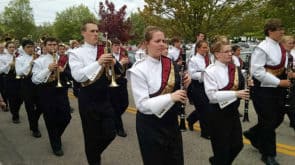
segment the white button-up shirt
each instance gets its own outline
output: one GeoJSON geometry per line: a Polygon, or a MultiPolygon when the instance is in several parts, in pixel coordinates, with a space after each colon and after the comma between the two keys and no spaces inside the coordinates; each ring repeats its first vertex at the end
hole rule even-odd
{"type": "Polygon", "coordinates": [[[197,54],[190,58],[188,64],[188,70],[190,75],[193,80],[198,80],[200,83],[203,82],[203,75],[206,68],[205,58],[204,56],[199,54],[198,52],[197,54]]]}
{"type": "Polygon", "coordinates": [[[85,82],[89,80],[92,81],[94,80],[101,69],[103,69],[103,66],[98,63],[96,57],[97,59],[97,45],[91,45],[85,42],[81,47],[72,50],[68,52],[69,54],[69,64],[71,69],[71,73],[74,79],[78,82],[85,82]]]}
{"type": "Polygon", "coordinates": [[[180,49],[177,48],[173,46],[171,46],[168,50],[168,57],[174,61],[178,60],[178,59],[180,55],[180,49]]]}
{"type": "Polygon", "coordinates": [[[13,59],[13,55],[12,55],[8,53],[3,53],[5,54],[1,54],[0,59],[0,74],[8,74],[11,68],[10,63],[11,63],[13,59]]]}
{"type": "MultiPolygon", "coordinates": [[[[280,84],[280,79],[270,73],[266,72],[264,66],[267,65],[271,66],[275,66],[281,63],[282,53],[281,55],[281,50],[279,44],[279,43],[268,37],[266,37],[266,39],[260,43],[256,49],[254,51],[251,57],[251,70],[250,68],[251,73],[255,78],[261,82],[261,87],[276,87],[280,84]]],[[[286,68],[288,61],[287,57],[286,56],[285,66],[286,68]]]]}
{"type": "Polygon", "coordinates": [[[226,64],[219,62],[221,61],[216,60],[214,64],[209,65],[205,71],[204,77],[204,81],[205,91],[210,103],[216,103],[232,101],[237,99],[237,97],[235,91],[227,90],[219,90],[227,86],[229,82],[229,78],[228,67],[226,64]]]}
{"type": "Polygon", "coordinates": [[[149,56],[145,56],[147,57],[143,60],[139,61],[132,66],[132,68],[127,71],[127,77],[131,83],[131,87],[136,107],[141,113],[146,114],[154,114],[160,118],[174,105],[174,101],[172,99],[170,94],[159,95],[151,98],[150,95],[156,93],[160,89],[162,81],[162,67],[161,60],[156,59],[149,56]]]}
{"type": "MultiPolygon", "coordinates": [[[[48,69],[48,67],[52,62],[53,64],[53,56],[51,54],[48,54],[41,56],[34,61],[32,72],[32,81],[35,85],[36,84],[46,83],[48,79],[52,72],[48,69]]],[[[58,57],[56,54],[56,61],[58,61],[58,57]]]]}
{"type": "Polygon", "coordinates": [[[16,74],[20,76],[26,76],[28,75],[30,71],[32,66],[31,66],[30,62],[31,63],[33,59],[33,57],[25,53],[23,55],[16,58],[16,74]]]}

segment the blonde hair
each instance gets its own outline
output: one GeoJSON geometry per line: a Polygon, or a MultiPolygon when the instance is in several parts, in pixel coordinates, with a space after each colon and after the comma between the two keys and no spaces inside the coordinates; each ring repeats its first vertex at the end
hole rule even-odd
{"type": "Polygon", "coordinates": [[[230,45],[230,43],[227,37],[222,35],[220,37],[219,35],[214,37],[211,45],[210,50],[213,54],[216,52],[220,52],[222,47],[222,46],[226,45],[230,45]]]}
{"type": "Polygon", "coordinates": [[[281,40],[280,39],[280,43],[286,43],[288,41],[293,40],[294,43],[295,38],[294,40],[294,36],[288,36],[290,35],[286,36],[283,36],[281,40]]]}

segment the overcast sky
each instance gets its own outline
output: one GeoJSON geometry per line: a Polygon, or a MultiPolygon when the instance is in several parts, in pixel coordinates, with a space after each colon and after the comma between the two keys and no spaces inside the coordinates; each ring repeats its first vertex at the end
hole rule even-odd
{"type": "MultiPolygon", "coordinates": [[[[45,22],[53,22],[55,18],[56,13],[59,12],[63,11],[68,8],[74,6],[78,6],[81,4],[83,4],[88,7],[90,11],[94,14],[96,14],[98,9],[98,5],[100,1],[106,1],[104,0],[30,0],[33,11],[34,18],[37,25],[40,25],[45,22]]],[[[108,0],[115,4],[116,10],[117,10],[125,4],[127,5],[127,9],[126,10],[128,15],[132,12],[136,12],[138,7],[142,9],[144,6],[144,0],[108,0]]],[[[0,0],[0,13],[4,12],[4,7],[8,5],[11,0],[0,0]]]]}

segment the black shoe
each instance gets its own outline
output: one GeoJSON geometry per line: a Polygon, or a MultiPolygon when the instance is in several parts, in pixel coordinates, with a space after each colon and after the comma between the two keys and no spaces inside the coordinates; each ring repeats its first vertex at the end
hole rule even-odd
{"type": "Polygon", "coordinates": [[[39,130],[35,131],[32,131],[32,136],[36,138],[40,138],[41,136],[41,134],[39,130]]]}
{"type": "Polygon", "coordinates": [[[258,148],[260,148],[258,143],[256,139],[255,141],[255,138],[251,133],[249,130],[247,132],[246,130],[243,134],[245,137],[246,138],[250,141],[252,146],[259,150],[261,150],[258,148]]]}
{"type": "Polygon", "coordinates": [[[123,130],[125,129],[120,129],[117,131],[117,135],[121,137],[126,137],[127,135],[127,133],[123,130]]]}
{"type": "Polygon", "coordinates": [[[244,116],[240,113],[239,112],[239,117],[243,117],[244,116]]]}
{"type": "Polygon", "coordinates": [[[262,156],[261,160],[267,165],[279,165],[279,164],[275,159],[275,157],[269,156],[262,156]]]}
{"type": "Polygon", "coordinates": [[[213,156],[209,158],[209,161],[211,165],[214,165],[214,157],[213,156]]]}
{"type": "Polygon", "coordinates": [[[53,150],[54,155],[59,156],[63,156],[64,154],[63,150],[61,149],[59,150],[53,150]]]}
{"type": "Polygon", "coordinates": [[[207,140],[210,140],[210,136],[205,134],[202,134],[199,136],[207,140]]]}
{"type": "Polygon", "coordinates": [[[186,119],[188,124],[189,130],[192,131],[194,130],[193,124],[190,120],[186,119]]]}
{"type": "Polygon", "coordinates": [[[17,118],[18,119],[12,119],[12,122],[15,124],[19,124],[20,122],[21,121],[17,118]]]}

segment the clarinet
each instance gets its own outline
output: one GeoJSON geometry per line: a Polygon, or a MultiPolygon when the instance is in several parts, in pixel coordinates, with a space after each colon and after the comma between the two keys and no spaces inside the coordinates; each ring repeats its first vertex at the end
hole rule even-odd
{"type": "MultiPolygon", "coordinates": [[[[246,57],[247,61],[247,64],[245,66],[246,73],[245,78],[245,89],[249,89],[250,90],[249,84],[248,83],[248,79],[251,78],[250,69],[250,65],[251,55],[249,54],[248,53],[246,57]]],[[[243,122],[247,122],[245,121],[249,122],[249,112],[248,114],[249,108],[249,100],[245,100],[244,105],[244,113],[243,122]]]]}
{"type": "MultiPolygon", "coordinates": [[[[186,59],[186,57],[185,44],[183,44],[181,58],[182,56],[182,63],[180,73],[180,89],[185,90],[187,89],[184,86],[183,81],[185,73],[186,59]]],[[[186,104],[184,103],[182,103],[180,109],[180,122],[179,127],[181,132],[185,132],[187,130],[186,126],[185,121],[186,116],[185,111],[186,104]]]]}
{"type": "MultiPolygon", "coordinates": [[[[286,89],[285,102],[285,106],[286,110],[289,110],[291,105],[291,96],[292,94],[291,85],[286,89]]],[[[293,64],[293,58],[289,52],[288,57],[288,62],[286,71],[287,75],[289,72],[292,72],[293,64]]],[[[287,79],[290,80],[289,76],[287,76],[287,79]]],[[[292,82],[292,79],[291,80],[292,82]]]]}

